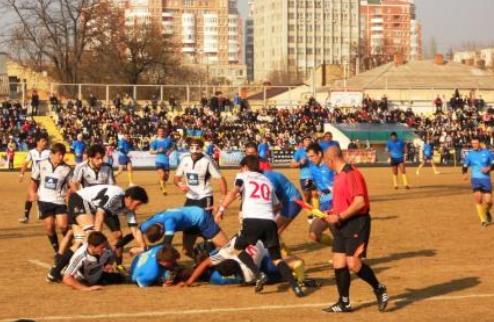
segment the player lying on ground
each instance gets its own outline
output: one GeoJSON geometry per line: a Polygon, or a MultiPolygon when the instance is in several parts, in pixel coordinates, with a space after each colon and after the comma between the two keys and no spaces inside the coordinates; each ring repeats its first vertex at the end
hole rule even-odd
{"type": "Polygon", "coordinates": [[[236,251],[240,260],[254,273],[256,284],[255,291],[260,292],[267,281],[267,276],[260,271],[247,251],[249,245],[255,245],[260,239],[267,248],[274,263],[277,267],[284,280],[290,284],[291,288],[296,295],[300,297],[305,295],[293,276],[290,268],[282,258],[281,255],[278,233],[278,228],[275,221],[275,213],[281,207],[275,193],[273,186],[267,177],[262,174],[259,165],[259,159],[254,156],[247,156],[240,162],[241,172],[236,176],[234,188],[229,192],[215,216],[215,219],[218,223],[222,218],[225,210],[236,198],[240,194],[242,198],[242,226],[241,231],[234,245],[236,251]]]}
{"type": "Polygon", "coordinates": [[[146,236],[150,243],[155,243],[164,237],[163,245],[171,245],[175,232],[183,231],[183,244],[184,252],[187,256],[192,257],[193,244],[188,243],[187,234],[201,235],[206,240],[210,240],[218,247],[222,247],[228,242],[228,238],[211,216],[206,210],[198,207],[181,207],[183,208],[170,209],[159,213],[149,218],[141,224],[140,229],[146,236]]]}
{"type": "Polygon", "coordinates": [[[94,231],[89,234],[86,242],[75,252],[69,263],[67,268],[64,273],[63,280],[64,284],[74,289],[86,291],[93,291],[101,289],[103,285],[118,284],[125,282],[125,277],[117,273],[113,272],[113,265],[114,255],[108,244],[106,236],[100,232],[94,231]]]}
{"type": "MultiPolygon", "coordinates": [[[[221,285],[234,284],[245,284],[252,283],[255,279],[254,273],[242,263],[238,257],[234,247],[237,237],[235,235],[226,245],[217,251],[213,251],[208,257],[199,263],[188,280],[180,284],[182,286],[190,286],[199,279],[204,276],[206,272],[212,270],[207,277],[208,283],[221,285]]],[[[261,241],[257,241],[256,245],[250,245],[247,249],[248,254],[251,256],[258,269],[267,275],[268,283],[277,283],[282,281],[281,275],[276,266],[274,266],[271,257],[261,241]]],[[[284,259],[294,272],[295,277],[300,285],[310,286],[317,286],[316,282],[312,280],[306,280],[303,260],[295,256],[284,259]]]]}
{"type": "Polygon", "coordinates": [[[180,257],[180,255],[178,251],[170,245],[156,245],[145,252],[137,255],[133,260],[131,265],[130,272],[131,281],[141,287],[147,287],[155,285],[169,286],[177,284],[178,282],[187,280],[193,270],[178,264],[177,262],[180,257]]]}
{"type": "Polygon", "coordinates": [[[32,171],[30,189],[30,195],[33,196],[33,200],[38,200],[39,217],[43,222],[50,243],[56,254],[59,250],[59,244],[56,229],[57,227],[63,236],[67,235],[68,227],[68,221],[66,201],[69,177],[72,171],[70,167],[64,163],[64,157],[66,153],[66,146],[60,143],[52,145],[50,159],[40,161],[37,166],[34,166],[32,171]]]}
{"type": "Polygon", "coordinates": [[[47,276],[47,281],[58,281],[62,270],[67,264],[73,254],[85,239],[92,230],[101,231],[103,222],[105,216],[114,216],[125,215],[132,234],[138,243],[138,247],[143,251],[146,245],[137,224],[135,212],[141,205],[148,203],[148,197],[146,191],[141,187],[136,186],[129,188],[124,192],[120,187],[108,185],[98,185],[82,189],[70,195],[68,205],[69,221],[72,226],[74,237],[74,243],[71,249],[66,250],[63,254],[59,253],[55,260],[55,264],[50,270],[47,276]]]}

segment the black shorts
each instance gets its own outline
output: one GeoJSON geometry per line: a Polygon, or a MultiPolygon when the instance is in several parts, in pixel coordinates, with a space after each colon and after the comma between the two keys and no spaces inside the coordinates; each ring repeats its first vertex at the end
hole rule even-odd
{"type": "Polygon", "coordinates": [[[238,250],[244,250],[247,246],[256,244],[258,240],[261,240],[268,251],[272,260],[276,260],[281,259],[280,245],[278,235],[278,229],[277,225],[274,221],[266,219],[248,218],[242,220],[242,228],[234,246],[238,250]]]}
{"type": "Polygon", "coordinates": [[[187,198],[185,203],[184,205],[185,207],[189,207],[194,206],[199,207],[203,209],[211,208],[213,205],[213,196],[209,196],[201,199],[196,200],[187,198]]]}
{"type": "Polygon", "coordinates": [[[390,163],[390,165],[394,167],[394,166],[398,166],[403,163],[405,162],[403,157],[399,158],[391,158],[390,163]]]}
{"type": "Polygon", "coordinates": [[[121,284],[125,283],[125,277],[119,273],[117,273],[103,272],[103,273],[96,284],[102,285],[106,285],[121,284]]]}
{"type": "Polygon", "coordinates": [[[49,217],[58,215],[67,214],[67,209],[66,205],[62,205],[49,202],[38,201],[39,217],[39,219],[43,220],[49,217]]]}
{"type": "Polygon", "coordinates": [[[105,214],[104,219],[104,224],[108,227],[111,232],[114,232],[121,231],[121,227],[119,217],[117,216],[105,214]]]}
{"type": "Polygon", "coordinates": [[[93,212],[90,207],[88,203],[83,200],[77,193],[72,193],[69,197],[68,203],[68,207],[69,223],[71,225],[77,224],[76,217],[80,215],[89,214],[93,214],[93,212]]]}
{"type": "Polygon", "coordinates": [[[360,257],[365,258],[368,246],[371,228],[371,219],[369,215],[359,216],[351,218],[340,226],[332,227],[334,237],[333,246],[333,253],[343,253],[349,256],[354,256],[358,248],[363,245],[364,249],[360,257]]]}

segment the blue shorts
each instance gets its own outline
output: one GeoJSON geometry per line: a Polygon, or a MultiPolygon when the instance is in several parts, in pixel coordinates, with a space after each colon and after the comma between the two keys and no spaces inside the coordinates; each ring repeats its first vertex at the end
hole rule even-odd
{"type": "Polygon", "coordinates": [[[475,192],[479,191],[481,192],[488,193],[492,192],[492,186],[491,179],[489,178],[472,178],[471,180],[472,190],[475,192]]]}
{"type": "Polygon", "coordinates": [[[424,161],[425,160],[429,161],[433,159],[433,156],[431,155],[424,155],[423,159],[424,157],[424,161]]]}
{"type": "Polygon", "coordinates": [[[391,158],[391,161],[390,162],[391,166],[397,166],[403,163],[404,163],[404,157],[400,157],[402,158],[391,158]]]}
{"type": "Polygon", "coordinates": [[[268,283],[279,283],[283,280],[281,275],[278,269],[274,264],[270,257],[266,256],[261,260],[260,271],[261,271],[267,275],[268,279],[268,283]]]}
{"type": "Polygon", "coordinates": [[[118,157],[118,161],[119,165],[124,165],[124,166],[130,163],[131,163],[131,162],[130,158],[126,155],[119,155],[118,157]]]}
{"type": "Polygon", "coordinates": [[[283,203],[283,206],[281,210],[281,216],[282,216],[289,219],[294,219],[300,212],[302,208],[296,203],[294,201],[290,201],[287,203],[283,203]]]}
{"type": "Polygon", "coordinates": [[[80,163],[83,162],[83,155],[76,155],[75,159],[76,163],[80,163]]]}
{"type": "Polygon", "coordinates": [[[300,186],[302,190],[302,191],[306,192],[307,191],[311,191],[316,189],[312,179],[300,179],[300,186]]]}
{"type": "Polygon", "coordinates": [[[157,162],[155,164],[156,170],[170,171],[170,167],[169,163],[157,162]]]}
{"type": "Polygon", "coordinates": [[[215,237],[220,231],[220,227],[218,226],[214,220],[213,215],[210,214],[206,212],[204,218],[203,222],[200,225],[199,229],[200,233],[203,237],[207,239],[211,239],[215,237]]]}

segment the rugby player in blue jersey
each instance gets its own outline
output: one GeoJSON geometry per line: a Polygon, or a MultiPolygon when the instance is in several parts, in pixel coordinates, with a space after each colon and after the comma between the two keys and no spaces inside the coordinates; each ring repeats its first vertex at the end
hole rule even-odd
{"type": "Polygon", "coordinates": [[[403,140],[399,139],[396,132],[392,132],[389,139],[386,144],[386,150],[388,151],[390,158],[390,163],[392,170],[393,176],[393,180],[394,188],[398,190],[398,170],[402,175],[403,184],[407,190],[409,187],[408,180],[406,174],[405,162],[405,158],[407,151],[406,143],[403,140]]]}
{"type": "Polygon", "coordinates": [[[170,168],[169,155],[172,151],[173,147],[173,140],[163,128],[159,128],[157,132],[157,138],[151,142],[150,147],[150,153],[156,155],[155,164],[159,177],[160,183],[160,187],[163,195],[167,195],[166,183],[167,183],[169,176],[170,168]]]}

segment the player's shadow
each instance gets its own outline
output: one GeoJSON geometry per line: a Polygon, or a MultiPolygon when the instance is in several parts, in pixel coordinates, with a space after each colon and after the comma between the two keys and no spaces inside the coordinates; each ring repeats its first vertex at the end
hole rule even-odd
{"type": "Polygon", "coordinates": [[[459,195],[463,195],[471,190],[466,186],[453,186],[447,187],[445,186],[433,191],[417,191],[416,187],[405,193],[396,193],[384,195],[371,196],[371,202],[382,202],[393,201],[406,200],[423,199],[427,199],[443,197],[459,195]]]}
{"type": "Polygon", "coordinates": [[[380,216],[373,215],[372,217],[372,221],[382,221],[393,220],[398,218],[400,217],[396,215],[384,216],[378,217],[380,216]]]}
{"type": "MultiPolygon", "coordinates": [[[[406,292],[390,297],[390,300],[393,306],[387,309],[387,312],[391,312],[399,310],[415,302],[418,302],[426,300],[432,300],[439,297],[444,296],[450,293],[464,290],[472,288],[480,284],[480,279],[477,277],[464,277],[466,278],[456,279],[446,282],[433,285],[419,289],[407,289],[406,292]]],[[[356,310],[360,310],[370,306],[376,305],[374,301],[371,303],[366,303],[356,308],[356,310]]]]}
{"type": "MultiPolygon", "coordinates": [[[[376,258],[366,259],[365,261],[368,265],[373,266],[397,261],[405,259],[420,257],[432,257],[437,254],[436,250],[421,250],[419,251],[413,251],[393,254],[382,257],[376,258]]],[[[307,269],[305,273],[315,273],[331,269],[329,262],[323,262],[325,263],[320,263],[307,269]]]]}
{"type": "Polygon", "coordinates": [[[288,247],[291,253],[298,254],[309,252],[317,251],[322,249],[326,249],[330,250],[330,247],[316,242],[305,242],[307,243],[302,243],[294,245],[289,245],[288,247]]]}

